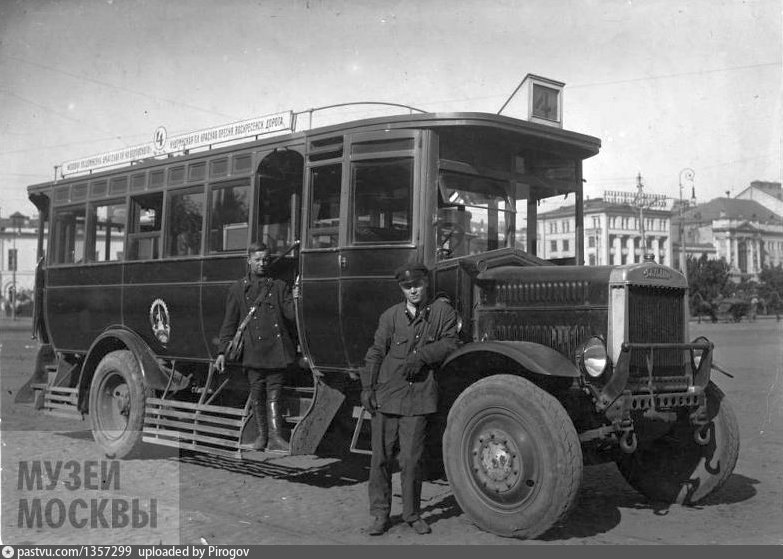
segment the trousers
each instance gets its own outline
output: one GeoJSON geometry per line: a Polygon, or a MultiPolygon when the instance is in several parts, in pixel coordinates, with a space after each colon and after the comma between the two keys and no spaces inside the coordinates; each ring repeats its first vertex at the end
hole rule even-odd
{"type": "Polygon", "coordinates": [[[274,393],[276,388],[278,393],[284,384],[287,369],[261,369],[245,368],[246,373],[249,386],[250,399],[262,402],[266,402],[266,396],[265,392],[274,393]]]}
{"type": "Polygon", "coordinates": [[[371,516],[389,516],[391,508],[391,480],[396,448],[399,447],[399,460],[402,491],[403,511],[402,517],[405,522],[413,522],[420,517],[420,507],[423,472],[422,460],[425,440],[427,420],[427,415],[403,416],[375,412],[371,421],[372,432],[371,436],[372,450],[368,489],[371,516]]]}

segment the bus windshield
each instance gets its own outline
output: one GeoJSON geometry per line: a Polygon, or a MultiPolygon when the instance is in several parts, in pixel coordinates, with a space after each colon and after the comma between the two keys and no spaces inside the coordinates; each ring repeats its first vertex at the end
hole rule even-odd
{"type": "Polygon", "coordinates": [[[574,256],[579,237],[581,215],[572,210],[569,215],[549,216],[549,212],[563,205],[582,203],[581,162],[585,154],[569,144],[550,138],[544,139],[526,133],[485,127],[456,127],[438,130],[437,210],[434,235],[437,259],[456,258],[508,247],[524,250],[533,255],[561,263],[574,256]],[[545,221],[557,218],[557,238],[551,236],[549,230],[556,227],[545,221]]]}
{"type": "Polygon", "coordinates": [[[442,161],[438,181],[438,205],[436,225],[436,249],[439,260],[478,254],[491,250],[507,247],[515,247],[552,261],[564,263],[572,256],[577,240],[578,218],[574,211],[578,190],[576,163],[565,159],[536,159],[519,157],[512,170],[486,167],[479,169],[442,161]]]}
{"type": "Polygon", "coordinates": [[[438,241],[438,249],[443,257],[467,254],[474,254],[506,246],[508,238],[513,234],[515,205],[508,183],[486,177],[444,171],[439,178],[438,241]]]}

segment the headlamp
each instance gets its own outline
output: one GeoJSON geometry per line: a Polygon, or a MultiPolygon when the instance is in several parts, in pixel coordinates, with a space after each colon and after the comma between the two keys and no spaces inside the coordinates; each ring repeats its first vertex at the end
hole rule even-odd
{"type": "Polygon", "coordinates": [[[582,345],[581,350],[578,355],[578,361],[582,372],[591,378],[597,378],[604,374],[608,365],[608,356],[605,344],[600,337],[595,336],[590,338],[582,345]]]}

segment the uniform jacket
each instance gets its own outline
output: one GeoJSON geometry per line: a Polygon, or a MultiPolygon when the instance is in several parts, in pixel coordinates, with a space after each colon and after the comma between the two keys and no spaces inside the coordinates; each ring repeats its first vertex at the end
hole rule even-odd
{"type": "Polygon", "coordinates": [[[242,365],[247,368],[266,369],[279,369],[287,367],[295,360],[296,353],[294,324],[295,318],[294,304],[290,289],[284,281],[267,277],[248,276],[232,284],[227,296],[225,313],[219,336],[220,340],[219,351],[223,353],[236,332],[237,328],[249,311],[259,294],[263,291],[265,295],[243,333],[243,342],[242,365]]]}
{"type": "Polygon", "coordinates": [[[436,299],[423,306],[416,317],[409,316],[404,301],[389,308],[380,317],[374,340],[365,357],[366,368],[362,375],[362,387],[374,386],[378,410],[384,413],[402,415],[420,415],[434,413],[437,409],[438,389],[433,372],[458,345],[457,316],[451,305],[442,299],[436,299]],[[403,370],[406,357],[414,352],[426,363],[411,383],[407,380],[403,370]]]}

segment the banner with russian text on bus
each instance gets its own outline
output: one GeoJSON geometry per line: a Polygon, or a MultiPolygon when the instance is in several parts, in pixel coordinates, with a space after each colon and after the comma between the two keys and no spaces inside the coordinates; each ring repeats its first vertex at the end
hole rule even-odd
{"type": "Polygon", "coordinates": [[[236,140],[292,130],[293,120],[293,111],[287,111],[188,133],[168,138],[165,127],[161,126],[156,129],[152,142],[120,149],[75,160],[67,161],[62,164],[60,173],[64,176],[132,162],[151,157],[159,156],[236,140]]]}

